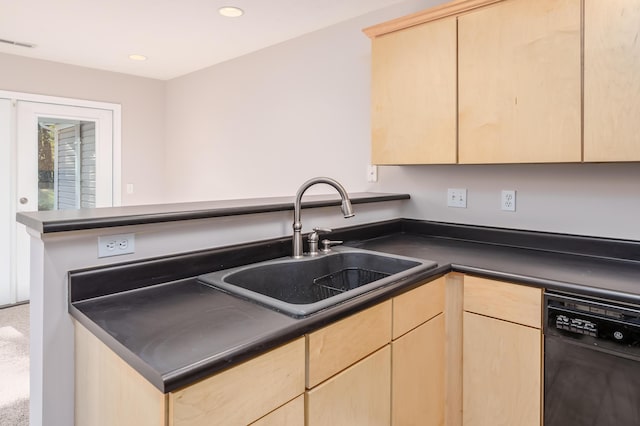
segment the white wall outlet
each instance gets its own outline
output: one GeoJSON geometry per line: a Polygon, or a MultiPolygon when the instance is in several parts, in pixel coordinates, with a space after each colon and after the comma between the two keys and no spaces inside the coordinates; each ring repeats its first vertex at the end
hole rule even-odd
{"type": "Polygon", "coordinates": [[[367,182],[377,182],[378,180],[378,174],[377,165],[368,165],[367,168],[367,182]]]}
{"type": "Polygon", "coordinates": [[[98,258],[114,256],[127,254],[131,254],[135,252],[135,234],[117,234],[119,235],[98,236],[98,258]]]}
{"type": "Polygon", "coordinates": [[[506,211],[516,211],[516,190],[502,190],[501,195],[501,210],[506,211]]]}
{"type": "Polygon", "coordinates": [[[447,195],[447,206],[452,207],[463,208],[467,208],[467,190],[462,188],[449,188],[447,195]]]}

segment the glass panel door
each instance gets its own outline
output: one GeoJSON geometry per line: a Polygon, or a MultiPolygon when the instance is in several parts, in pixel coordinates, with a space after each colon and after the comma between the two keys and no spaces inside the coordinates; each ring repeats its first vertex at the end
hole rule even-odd
{"type": "MultiPolygon", "coordinates": [[[[111,206],[113,201],[113,114],[110,110],[34,102],[18,101],[16,110],[17,180],[14,200],[17,211],[34,211],[104,207],[111,206]]],[[[24,226],[17,223],[16,228],[15,290],[13,302],[29,300],[29,237],[24,226]]]]}

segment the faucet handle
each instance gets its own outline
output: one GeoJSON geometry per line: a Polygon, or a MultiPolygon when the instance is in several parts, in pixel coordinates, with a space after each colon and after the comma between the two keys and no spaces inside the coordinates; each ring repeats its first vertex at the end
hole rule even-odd
{"type": "Polygon", "coordinates": [[[344,242],[342,241],[333,241],[328,239],[324,239],[321,243],[322,247],[321,247],[320,251],[324,253],[327,253],[331,251],[331,246],[334,245],[342,244],[344,242]]]}
{"type": "Polygon", "coordinates": [[[333,231],[328,228],[323,228],[317,227],[313,228],[313,232],[309,234],[308,238],[309,248],[309,255],[314,256],[318,254],[319,233],[323,232],[326,233],[333,231]]]}
{"type": "Polygon", "coordinates": [[[328,228],[319,227],[315,227],[314,229],[313,227],[313,231],[318,234],[322,232],[323,233],[328,233],[332,232],[332,229],[328,228]]]}
{"type": "Polygon", "coordinates": [[[328,228],[313,228],[313,232],[309,234],[309,242],[312,243],[316,243],[316,248],[319,240],[320,242],[320,238],[319,236],[321,232],[327,233],[332,231],[332,229],[328,228]]]}
{"type": "Polygon", "coordinates": [[[313,232],[309,234],[308,239],[309,243],[317,243],[319,240],[319,234],[322,233],[327,233],[332,232],[332,229],[328,228],[317,227],[313,228],[313,232]]]}

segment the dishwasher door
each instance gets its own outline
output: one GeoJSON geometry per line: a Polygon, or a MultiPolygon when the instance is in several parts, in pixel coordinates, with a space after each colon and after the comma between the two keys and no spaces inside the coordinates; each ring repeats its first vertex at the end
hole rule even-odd
{"type": "Polygon", "coordinates": [[[545,292],[544,419],[545,426],[640,426],[640,310],[637,305],[574,295],[545,292]]]}
{"type": "Polygon", "coordinates": [[[545,389],[544,426],[640,426],[640,362],[634,359],[622,357],[615,354],[577,344],[565,338],[554,336],[545,336],[545,364],[544,383],[545,389]]]}

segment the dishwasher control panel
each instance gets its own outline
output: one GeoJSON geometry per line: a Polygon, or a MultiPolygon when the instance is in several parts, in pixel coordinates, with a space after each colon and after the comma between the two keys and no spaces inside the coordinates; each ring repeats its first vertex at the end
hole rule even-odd
{"type": "Polygon", "coordinates": [[[558,329],[591,336],[596,337],[597,335],[598,327],[596,322],[577,317],[572,317],[566,314],[559,313],[559,314],[555,316],[555,327],[558,329]]]}
{"type": "Polygon", "coordinates": [[[622,350],[626,351],[631,350],[640,354],[640,309],[630,305],[597,299],[567,294],[559,294],[546,292],[545,297],[545,334],[552,336],[554,335],[568,338],[586,345],[604,348],[615,351],[622,350]]]}

